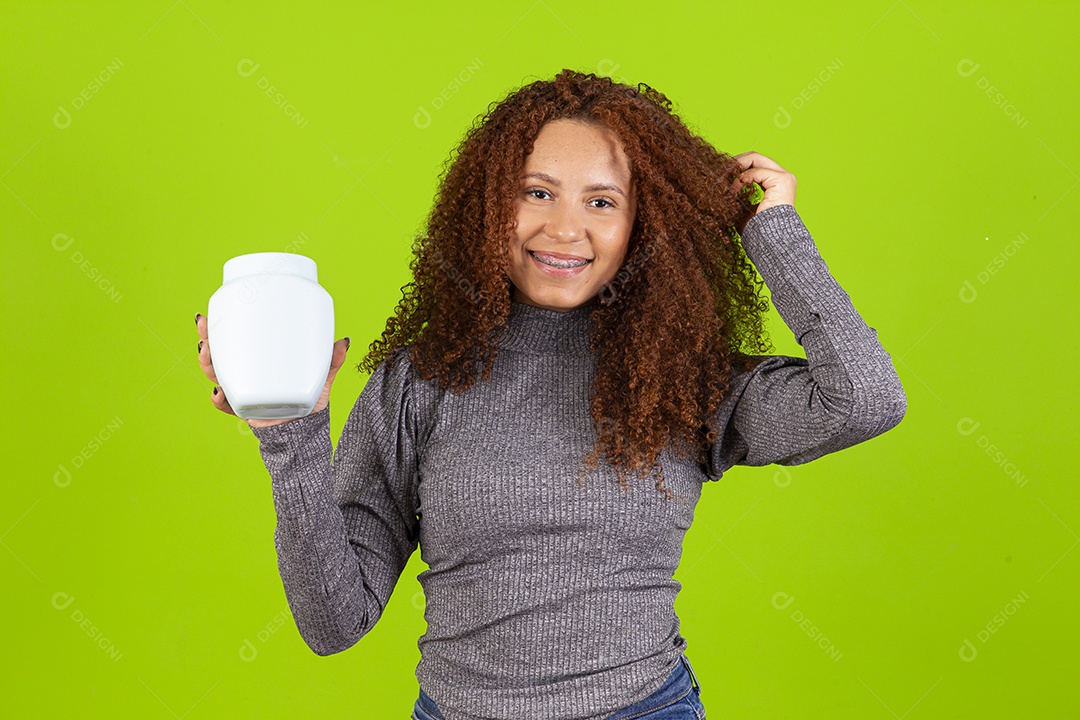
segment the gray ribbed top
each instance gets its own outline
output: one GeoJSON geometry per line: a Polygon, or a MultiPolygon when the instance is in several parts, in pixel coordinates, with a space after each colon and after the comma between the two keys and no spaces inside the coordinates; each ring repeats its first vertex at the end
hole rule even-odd
{"type": "MultiPolygon", "coordinates": [[[[781,205],[754,215],[743,230],[743,246],[771,292],[773,303],[808,357],[771,356],[733,380],[731,392],[711,421],[725,430],[707,468],[662,454],[665,477],[678,501],[670,502],[648,481],[623,492],[609,466],[576,485],[578,466],[596,441],[587,402],[595,361],[588,348],[589,306],[562,313],[514,302],[490,379],[463,393],[443,392],[417,376],[402,348],[392,370],[383,363],[373,372],[346,422],[335,452],[329,437],[329,408],[283,425],[253,429],[272,481],[279,567],[291,611],[304,641],[321,656],[348,649],[375,625],[416,545],[429,568],[417,576],[425,592],[427,630],[419,640],[418,682],[448,719],[598,720],[653,693],[662,685],[686,646],[674,608],[680,584],[673,579],[704,480],[716,480],[732,465],[801,464],[873,437],[898,424],[906,410],[906,396],[889,356],[829,272],[793,205],[781,205]]],[[[402,697],[402,714],[415,699],[402,697]]]]}

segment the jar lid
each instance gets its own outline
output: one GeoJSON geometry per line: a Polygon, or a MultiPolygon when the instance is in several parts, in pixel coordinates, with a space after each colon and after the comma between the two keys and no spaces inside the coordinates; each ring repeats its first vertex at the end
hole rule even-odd
{"type": "Polygon", "coordinates": [[[223,282],[227,283],[241,277],[259,274],[288,274],[300,276],[317,283],[317,270],[315,261],[310,258],[293,253],[279,252],[257,252],[238,256],[229,260],[224,264],[223,273],[223,282]]]}

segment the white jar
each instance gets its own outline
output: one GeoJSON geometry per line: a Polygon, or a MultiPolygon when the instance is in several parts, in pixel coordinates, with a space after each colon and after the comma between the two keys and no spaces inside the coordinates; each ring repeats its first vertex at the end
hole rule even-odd
{"type": "Polygon", "coordinates": [[[292,253],[262,252],[233,257],[224,264],[223,285],[211,297],[208,306],[208,339],[214,371],[231,407],[238,417],[246,419],[282,419],[303,417],[310,413],[325,387],[333,352],[334,336],[333,298],[318,284],[316,264],[312,259],[292,253]]]}

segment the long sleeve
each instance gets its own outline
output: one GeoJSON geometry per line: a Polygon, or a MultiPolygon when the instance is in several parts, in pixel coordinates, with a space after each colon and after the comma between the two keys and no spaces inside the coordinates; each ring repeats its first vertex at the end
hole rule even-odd
{"type": "Polygon", "coordinates": [[[806,359],[781,355],[764,356],[752,370],[737,375],[712,422],[724,431],[712,449],[709,479],[717,479],[733,465],[799,465],[874,437],[897,425],[906,413],[906,396],[890,356],[879,343],[876,330],[868,326],[853,306],[851,300],[832,275],[793,205],[778,205],[756,214],[748,221],[742,234],[743,247],[770,291],[773,304],[806,353],[806,359]]]}
{"type": "Polygon", "coordinates": [[[329,430],[329,408],[281,425],[252,429],[260,443],[260,453],[271,477],[277,524],[274,537],[280,573],[289,605],[302,638],[319,656],[339,652],[353,645],[375,625],[418,541],[416,477],[416,420],[410,403],[408,358],[402,357],[388,370],[385,361],[373,372],[346,421],[332,463],[329,430]]]}

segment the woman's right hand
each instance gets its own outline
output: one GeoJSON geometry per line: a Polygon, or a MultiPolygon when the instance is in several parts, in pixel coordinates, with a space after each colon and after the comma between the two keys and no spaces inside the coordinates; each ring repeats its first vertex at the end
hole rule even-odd
{"type": "MultiPolygon", "coordinates": [[[[350,339],[347,337],[335,342],[326,384],[310,415],[325,409],[328,405],[331,387],[339,369],[344,363],[350,339]]],[[[197,313],[196,318],[197,331],[200,338],[198,357],[200,366],[205,375],[216,385],[218,381],[213,367],[208,340],[208,317],[197,313]]],[[[211,399],[215,407],[226,413],[235,415],[221,387],[215,387],[211,399]]],[[[250,426],[256,428],[279,425],[299,418],[273,420],[244,419],[250,426]]]]}

